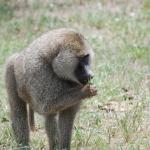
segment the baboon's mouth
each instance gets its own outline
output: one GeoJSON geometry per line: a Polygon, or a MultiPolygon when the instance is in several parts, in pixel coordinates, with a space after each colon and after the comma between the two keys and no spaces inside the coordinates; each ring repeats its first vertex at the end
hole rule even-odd
{"type": "Polygon", "coordinates": [[[90,83],[92,78],[94,77],[88,77],[86,78],[85,78],[81,80],[80,81],[81,84],[85,85],[90,83]]]}

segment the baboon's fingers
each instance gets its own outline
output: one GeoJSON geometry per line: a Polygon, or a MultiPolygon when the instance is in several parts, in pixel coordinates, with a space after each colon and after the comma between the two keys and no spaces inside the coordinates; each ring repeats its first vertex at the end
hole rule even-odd
{"type": "Polygon", "coordinates": [[[88,99],[89,96],[90,97],[97,95],[97,90],[95,85],[90,85],[88,84],[84,86],[81,90],[82,92],[86,93],[88,99]]]}
{"type": "Polygon", "coordinates": [[[90,88],[90,92],[91,96],[93,96],[97,95],[97,91],[96,86],[91,86],[90,88]]]}

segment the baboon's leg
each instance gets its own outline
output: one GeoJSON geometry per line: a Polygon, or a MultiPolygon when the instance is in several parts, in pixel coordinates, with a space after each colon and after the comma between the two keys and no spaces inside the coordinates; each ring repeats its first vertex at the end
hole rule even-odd
{"type": "Polygon", "coordinates": [[[28,117],[30,128],[32,131],[35,131],[35,124],[34,111],[29,105],[28,107],[28,117]]]}
{"type": "Polygon", "coordinates": [[[28,146],[29,138],[29,129],[28,125],[27,112],[26,103],[21,100],[18,95],[16,86],[16,82],[14,74],[13,66],[11,65],[7,67],[6,74],[6,84],[8,95],[9,102],[10,104],[11,116],[12,126],[14,133],[14,135],[16,139],[17,144],[21,146],[28,146]]]}
{"type": "Polygon", "coordinates": [[[28,146],[29,138],[29,129],[28,124],[27,113],[26,104],[18,98],[16,98],[10,106],[11,106],[11,114],[12,126],[14,133],[17,143],[21,146],[28,146]]]}
{"type": "Polygon", "coordinates": [[[71,138],[72,134],[72,130],[74,121],[76,114],[77,110],[78,111],[80,104],[77,104],[73,106],[68,108],[67,109],[60,112],[59,117],[59,122],[60,138],[60,149],[70,150],[71,138]]]}
{"type": "Polygon", "coordinates": [[[45,125],[46,131],[48,138],[49,146],[49,150],[57,150],[59,146],[58,139],[58,130],[57,123],[56,114],[50,114],[46,116],[45,117],[45,125]]]}

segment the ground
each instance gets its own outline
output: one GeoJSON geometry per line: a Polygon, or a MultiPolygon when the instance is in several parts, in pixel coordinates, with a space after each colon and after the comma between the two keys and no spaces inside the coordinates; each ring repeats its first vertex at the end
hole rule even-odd
{"type": "MultiPolygon", "coordinates": [[[[149,105],[150,99],[150,0],[65,0],[67,1],[59,0],[58,1],[52,0],[1,0],[0,3],[0,150],[15,149],[15,143],[10,124],[10,116],[4,80],[5,62],[8,56],[23,49],[34,39],[40,35],[52,29],[63,27],[69,27],[74,28],[83,33],[95,51],[95,56],[94,67],[95,77],[92,82],[98,87],[98,96],[84,102],[78,115],[75,122],[72,140],[72,150],[150,150],[150,109],[149,105]]],[[[36,123],[37,131],[31,134],[31,145],[33,150],[46,150],[47,144],[42,116],[36,115],[36,123]]]]}

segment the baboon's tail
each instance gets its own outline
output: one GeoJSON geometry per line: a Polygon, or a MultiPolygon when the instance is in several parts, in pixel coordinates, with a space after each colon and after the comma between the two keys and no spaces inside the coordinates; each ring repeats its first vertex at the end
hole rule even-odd
{"type": "Polygon", "coordinates": [[[28,116],[30,129],[33,131],[35,131],[35,124],[34,113],[33,109],[29,106],[28,111],[28,116]]]}

